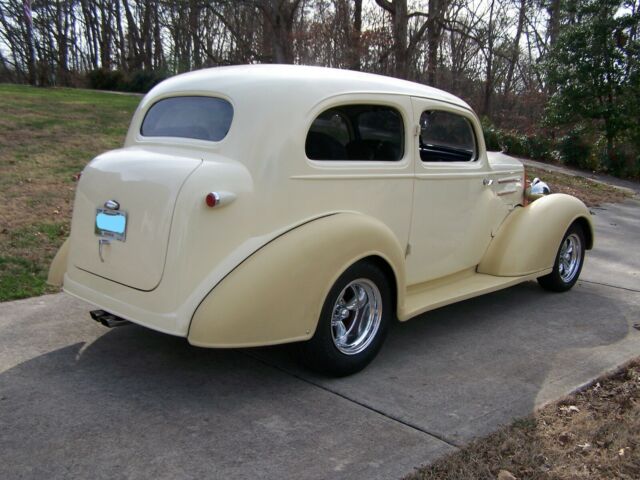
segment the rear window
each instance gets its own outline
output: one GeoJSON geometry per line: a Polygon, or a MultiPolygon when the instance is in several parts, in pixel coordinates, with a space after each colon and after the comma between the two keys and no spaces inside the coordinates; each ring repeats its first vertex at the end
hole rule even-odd
{"type": "Polygon", "coordinates": [[[148,110],[141,127],[141,135],[148,137],[172,137],[187,138],[211,141],[220,141],[227,135],[233,118],[233,106],[227,101],[220,98],[192,96],[168,98],[158,101],[148,110]]]}

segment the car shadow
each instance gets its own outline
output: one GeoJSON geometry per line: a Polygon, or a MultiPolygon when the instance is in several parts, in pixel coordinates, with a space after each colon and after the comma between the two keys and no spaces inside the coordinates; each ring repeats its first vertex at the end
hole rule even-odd
{"type": "Polygon", "coordinates": [[[633,307],[625,310],[616,299],[603,296],[592,286],[579,284],[570,292],[561,295],[545,292],[534,282],[527,283],[430,312],[408,322],[394,324],[379,356],[366,370],[352,377],[332,379],[310,373],[300,368],[286,350],[274,348],[250,352],[264,361],[407,424],[456,444],[490,432],[515,418],[528,415],[539,405],[560,396],[588,381],[596,374],[611,367],[605,359],[592,355],[595,349],[615,344],[628,336],[633,307]]]}
{"type": "MultiPolygon", "coordinates": [[[[546,294],[533,283],[529,283],[436,310],[411,321],[394,325],[378,358],[365,371],[350,377],[330,380],[299,368],[290,346],[237,350],[213,350],[194,348],[183,339],[160,334],[134,325],[107,331],[88,343],[76,343],[38,355],[0,373],[0,457],[12,461],[0,463],[0,476],[12,477],[18,464],[30,477],[87,475],[99,464],[101,476],[135,476],[144,470],[144,475],[165,478],[210,476],[212,464],[227,476],[290,472],[293,479],[301,470],[318,479],[342,461],[365,465],[373,454],[386,466],[399,462],[420,463],[446,451],[446,445],[425,433],[457,445],[532,411],[549,385],[561,386],[547,393],[552,396],[572,382],[581,383],[584,362],[603,368],[589,353],[595,348],[615,344],[629,335],[629,313],[618,301],[600,294],[596,287],[580,284],[568,294],[546,294]]],[[[71,318],[58,328],[73,329],[83,319],[71,318]]]]}
{"type": "MultiPolygon", "coordinates": [[[[315,386],[258,361],[240,351],[203,349],[192,347],[184,340],[132,325],[107,331],[88,343],[80,342],[40,354],[0,373],[0,478],[271,478],[296,479],[303,471],[305,478],[344,478],[396,478],[426,459],[438,457],[450,449],[446,444],[424,436],[315,386]],[[402,450],[394,450],[394,445],[404,445],[402,450]]],[[[82,319],[72,318],[56,328],[71,331],[81,322],[91,322],[84,314],[82,319]]]]}

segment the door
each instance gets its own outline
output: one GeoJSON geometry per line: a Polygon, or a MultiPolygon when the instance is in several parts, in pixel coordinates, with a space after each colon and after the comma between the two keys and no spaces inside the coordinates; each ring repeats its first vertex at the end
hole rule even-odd
{"type": "Polygon", "coordinates": [[[414,123],[419,126],[414,137],[415,179],[409,254],[407,258],[407,284],[412,285],[447,276],[477,266],[489,244],[496,219],[502,215],[495,212],[496,198],[491,186],[489,169],[483,142],[478,138],[482,134],[477,121],[470,110],[436,101],[412,97],[414,123]]]}

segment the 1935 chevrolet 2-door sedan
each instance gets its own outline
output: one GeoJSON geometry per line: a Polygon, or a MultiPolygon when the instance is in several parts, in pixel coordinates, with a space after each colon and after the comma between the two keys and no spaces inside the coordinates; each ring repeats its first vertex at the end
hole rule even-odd
{"type": "Polygon", "coordinates": [[[556,193],[528,202],[523,164],[500,154],[488,157],[479,120],[467,104],[457,97],[427,86],[370,74],[302,66],[241,66],[209,69],[177,76],[159,84],[142,100],[132,120],[123,148],[100,155],[86,166],[77,187],[70,237],[57,255],[50,270],[50,283],[63,284],[65,291],[100,307],[91,316],[109,326],[130,321],[164,333],[186,337],[191,344],[204,347],[244,347],[300,342],[301,359],[308,365],[334,375],[350,374],[364,368],[379,351],[391,320],[405,321],[431,309],[534,279],[550,291],[570,290],[580,274],[585,251],[593,246],[593,232],[589,211],[577,198],[556,193]]]}

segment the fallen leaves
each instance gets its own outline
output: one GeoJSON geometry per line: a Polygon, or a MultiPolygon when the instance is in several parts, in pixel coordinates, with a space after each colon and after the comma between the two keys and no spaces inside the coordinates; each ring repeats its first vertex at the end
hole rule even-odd
{"type": "Polygon", "coordinates": [[[475,480],[481,478],[491,478],[499,480],[523,480],[528,479],[551,480],[581,480],[640,479],[640,364],[639,358],[618,371],[601,378],[590,386],[556,403],[551,404],[525,419],[521,419],[485,438],[477,440],[453,455],[423,469],[411,478],[426,480],[475,480]]]}
{"type": "Polygon", "coordinates": [[[500,470],[499,474],[498,472],[497,480],[517,480],[517,476],[516,478],[512,473],[507,470],[500,470]]]}
{"type": "Polygon", "coordinates": [[[567,413],[576,413],[580,412],[579,408],[574,405],[570,405],[572,406],[562,406],[560,407],[560,411],[567,413]]]}

